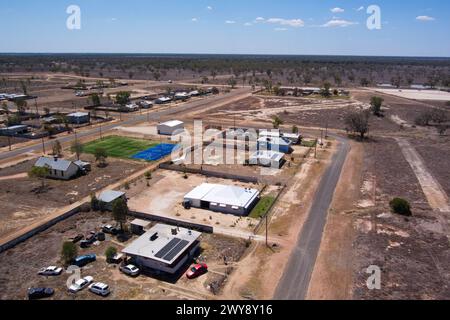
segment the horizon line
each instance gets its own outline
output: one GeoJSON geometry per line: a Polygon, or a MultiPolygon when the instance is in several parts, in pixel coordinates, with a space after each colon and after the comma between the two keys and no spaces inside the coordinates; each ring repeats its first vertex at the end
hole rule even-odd
{"type": "Polygon", "coordinates": [[[182,55],[199,56],[203,55],[208,56],[275,56],[298,57],[305,57],[309,56],[322,57],[360,57],[383,58],[422,58],[445,59],[450,59],[450,56],[403,55],[368,55],[356,54],[352,55],[348,54],[304,54],[260,53],[186,53],[166,52],[168,53],[156,52],[91,52],[86,52],[0,52],[0,55],[182,55]]]}

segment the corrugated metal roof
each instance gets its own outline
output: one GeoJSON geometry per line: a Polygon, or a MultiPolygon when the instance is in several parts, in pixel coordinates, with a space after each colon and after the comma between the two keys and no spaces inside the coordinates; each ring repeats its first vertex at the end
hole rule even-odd
{"type": "Polygon", "coordinates": [[[98,200],[105,203],[110,203],[116,200],[125,195],[125,193],[123,192],[111,190],[108,190],[103,192],[99,195],[98,200]]]}
{"type": "Polygon", "coordinates": [[[214,184],[210,184],[204,183],[193,190],[185,196],[185,199],[193,199],[226,205],[233,206],[242,207],[247,208],[259,194],[259,191],[255,189],[237,187],[235,186],[230,186],[214,184]]]}
{"type": "Polygon", "coordinates": [[[68,169],[73,163],[72,161],[56,158],[40,157],[35,164],[36,167],[42,167],[46,166],[53,170],[63,171],[67,171],[68,169]]]}

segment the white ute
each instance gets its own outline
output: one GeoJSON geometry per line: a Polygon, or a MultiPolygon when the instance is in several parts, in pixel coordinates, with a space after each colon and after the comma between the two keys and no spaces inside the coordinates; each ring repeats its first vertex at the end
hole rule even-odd
{"type": "Polygon", "coordinates": [[[93,277],[89,276],[87,276],[83,278],[78,280],[73,284],[69,287],[69,292],[76,293],[82,290],[87,287],[87,286],[93,282],[93,277]]]}

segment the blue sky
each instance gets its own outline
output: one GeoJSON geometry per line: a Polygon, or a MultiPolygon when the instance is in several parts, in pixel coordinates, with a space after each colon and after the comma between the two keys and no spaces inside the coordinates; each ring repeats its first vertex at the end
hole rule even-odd
{"type": "Polygon", "coordinates": [[[189,53],[272,54],[370,55],[417,56],[450,56],[450,1],[432,0],[285,0],[131,0],[124,1],[98,0],[0,0],[0,52],[52,52],[189,53]],[[366,26],[367,15],[366,8],[373,3],[381,8],[382,30],[369,30],[366,26]],[[66,29],[67,7],[73,4],[81,8],[81,30],[70,30],[66,29]]]}

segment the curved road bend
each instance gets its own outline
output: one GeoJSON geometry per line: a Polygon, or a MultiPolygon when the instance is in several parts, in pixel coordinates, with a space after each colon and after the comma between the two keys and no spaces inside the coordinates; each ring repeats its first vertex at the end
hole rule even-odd
{"type": "Polygon", "coordinates": [[[350,150],[350,145],[347,139],[333,135],[331,135],[340,142],[340,146],[331,163],[321,180],[313,201],[308,217],[300,233],[296,246],[291,254],[275,293],[274,299],[279,300],[304,300],[307,294],[312,274],[320,246],[324,229],[326,224],[328,211],[348,153],[350,150]]]}
{"type": "MultiPolygon", "coordinates": [[[[101,128],[102,132],[106,132],[120,126],[131,125],[146,121],[147,121],[147,117],[151,121],[157,120],[162,116],[167,116],[181,112],[193,110],[215,104],[226,103],[227,101],[231,101],[241,96],[244,97],[251,91],[248,89],[238,89],[228,94],[222,95],[208,99],[204,99],[187,103],[180,106],[170,108],[165,110],[152,112],[147,116],[147,114],[136,116],[128,120],[122,122],[105,125],[101,128]]],[[[0,153],[0,160],[2,160],[17,156],[21,154],[36,151],[42,149],[42,144],[40,140],[36,144],[6,152],[0,153]]],[[[99,134],[100,132],[100,127],[76,133],[77,137],[81,138],[99,134]]],[[[75,135],[68,135],[70,136],[58,137],[58,140],[62,143],[70,142],[75,139],[75,135]]],[[[53,141],[45,141],[45,147],[48,148],[52,145],[53,141]]]]}

